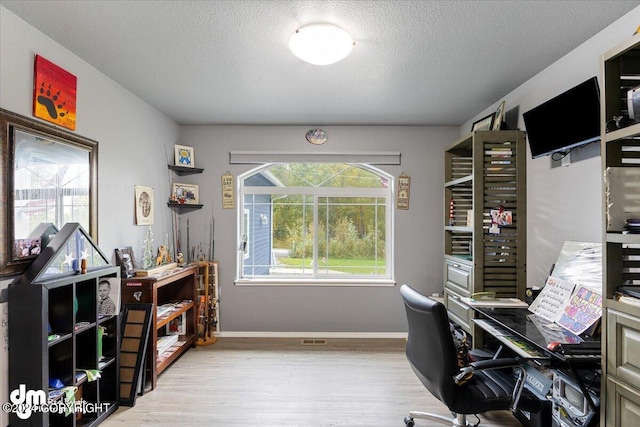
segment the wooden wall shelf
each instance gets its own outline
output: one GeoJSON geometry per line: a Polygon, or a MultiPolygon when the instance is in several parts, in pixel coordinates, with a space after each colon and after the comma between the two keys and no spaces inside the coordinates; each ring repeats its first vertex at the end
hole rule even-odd
{"type": "Polygon", "coordinates": [[[176,173],[181,176],[193,174],[198,174],[203,172],[205,170],[202,168],[193,168],[180,166],[172,165],[168,165],[168,168],[176,173]]]}
{"type": "Polygon", "coordinates": [[[184,203],[184,204],[173,202],[168,202],[167,205],[168,207],[173,208],[180,210],[186,210],[199,209],[203,207],[203,205],[201,204],[188,204],[184,203]]]}

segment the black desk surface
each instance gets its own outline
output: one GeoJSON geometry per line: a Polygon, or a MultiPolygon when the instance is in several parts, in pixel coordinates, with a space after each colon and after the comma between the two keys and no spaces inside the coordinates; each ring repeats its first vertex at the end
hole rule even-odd
{"type": "Polygon", "coordinates": [[[474,310],[480,313],[485,317],[493,320],[510,331],[544,351],[547,351],[547,345],[552,342],[556,341],[565,344],[578,344],[585,341],[597,341],[599,340],[584,336],[579,337],[563,328],[558,327],[558,331],[547,327],[550,322],[536,316],[526,308],[497,308],[473,307],[474,310]]]}

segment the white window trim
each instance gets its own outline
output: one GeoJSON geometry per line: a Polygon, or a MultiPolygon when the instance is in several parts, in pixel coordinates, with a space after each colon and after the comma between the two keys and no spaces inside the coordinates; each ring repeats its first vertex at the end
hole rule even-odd
{"type": "MultiPolygon", "coordinates": [[[[234,284],[238,286],[335,286],[343,287],[354,286],[372,287],[387,286],[395,286],[394,259],[394,218],[395,178],[388,173],[362,162],[352,162],[357,166],[377,174],[387,179],[388,183],[388,189],[372,188],[362,188],[362,196],[387,197],[385,229],[387,237],[386,244],[386,253],[391,255],[387,257],[387,267],[388,277],[372,278],[361,277],[357,278],[310,278],[300,277],[292,278],[284,277],[262,278],[243,278],[243,259],[240,250],[236,260],[236,277],[234,284]]],[[[330,196],[353,195],[353,191],[349,189],[334,188],[282,187],[244,187],[243,183],[245,178],[255,174],[262,170],[271,168],[274,164],[286,163],[280,160],[261,165],[237,176],[237,188],[238,224],[242,224],[244,212],[244,201],[245,189],[251,189],[252,194],[312,194],[322,196],[330,196]]],[[[241,242],[243,231],[241,227],[237,227],[237,242],[241,242]]],[[[345,163],[344,158],[339,161],[333,160],[333,162],[345,163]]],[[[295,162],[305,162],[305,160],[299,160],[295,162]]],[[[332,163],[325,160],[326,163],[332,163]]]]}
{"type": "Polygon", "coordinates": [[[242,223],[248,227],[244,231],[243,237],[241,239],[246,246],[243,251],[243,261],[250,257],[248,244],[251,240],[251,225],[250,210],[243,207],[243,219],[242,223]],[[245,240],[245,235],[246,237],[246,243],[245,240]]]}
{"type": "Polygon", "coordinates": [[[395,279],[322,279],[286,278],[282,278],[260,279],[255,278],[247,279],[237,279],[233,282],[238,286],[299,286],[350,287],[388,287],[397,285],[395,279]]]}

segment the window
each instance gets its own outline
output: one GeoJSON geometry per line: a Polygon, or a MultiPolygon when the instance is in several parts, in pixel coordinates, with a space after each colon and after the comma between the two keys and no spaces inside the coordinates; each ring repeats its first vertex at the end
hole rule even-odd
{"type": "Polygon", "coordinates": [[[267,165],[250,171],[239,178],[240,210],[243,214],[239,224],[238,284],[325,284],[368,285],[393,284],[392,223],[392,176],[366,165],[339,163],[289,163],[267,165]]]}

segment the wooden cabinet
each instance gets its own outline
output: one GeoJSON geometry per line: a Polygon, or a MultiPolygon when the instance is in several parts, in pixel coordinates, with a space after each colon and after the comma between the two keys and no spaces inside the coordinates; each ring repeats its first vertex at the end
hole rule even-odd
{"type": "Polygon", "coordinates": [[[219,306],[220,302],[218,280],[218,262],[203,262],[197,263],[198,275],[198,286],[197,290],[198,294],[197,305],[198,318],[197,327],[197,338],[196,345],[208,345],[216,342],[219,331],[219,306]]]}
{"type": "Polygon", "coordinates": [[[158,376],[173,362],[191,347],[195,345],[196,339],[196,266],[192,265],[174,270],[161,276],[138,277],[122,279],[121,296],[123,303],[152,303],[154,307],[146,359],[146,377],[150,380],[152,389],[156,388],[158,376]],[[158,340],[174,333],[178,336],[177,341],[169,346],[167,350],[159,353],[163,346],[161,340],[159,345],[158,340]],[[171,330],[173,324],[177,324],[175,332],[171,330]]]}
{"type": "Polygon", "coordinates": [[[119,355],[120,327],[118,314],[100,314],[98,292],[101,283],[108,281],[117,292],[120,285],[120,268],[109,265],[108,260],[93,244],[90,238],[78,224],[66,224],[25,272],[20,281],[9,286],[9,392],[23,387],[29,393],[47,393],[51,407],[59,409],[64,402],[61,388],[75,388],[75,410],[67,415],[56,410],[46,411],[34,411],[25,420],[14,413],[10,415],[10,425],[55,426],[97,425],[118,408],[119,396],[119,355]],[[80,254],[90,260],[87,273],[74,272],[76,261],[80,261],[80,254]],[[93,374],[100,371],[100,377],[95,379],[93,374]],[[61,258],[70,262],[61,264],[61,258]]]}
{"type": "Polygon", "coordinates": [[[636,35],[627,41],[605,53],[602,58],[602,74],[603,90],[601,106],[601,153],[605,183],[603,201],[604,208],[603,217],[604,226],[603,251],[603,294],[604,306],[602,334],[603,376],[601,401],[605,402],[601,418],[601,425],[621,427],[635,426],[640,412],[640,342],[640,306],[615,299],[617,287],[624,285],[640,285],[640,271],[637,267],[640,256],[640,235],[632,226],[627,226],[627,220],[640,218],[640,200],[637,196],[640,180],[640,122],[621,128],[616,127],[613,117],[628,115],[626,94],[629,89],[640,85],[640,35],[636,35]]]}
{"type": "Polygon", "coordinates": [[[448,147],[445,152],[445,174],[444,251],[445,303],[451,316],[468,332],[474,335],[474,329],[471,310],[460,302],[460,297],[469,297],[473,292],[494,291],[497,297],[517,297],[523,299],[526,286],[526,156],[525,134],[521,131],[476,131],[466,135],[448,147]]]}
{"type": "Polygon", "coordinates": [[[640,394],[637,388],[626,385],[615,381],[612,377],[608,377],[606,387],[607,391],[606,398],[606,405],[607,409],[604,420],[601,425],[609,427],[628,427],[637,426],[640,412],[640,394]]]}

